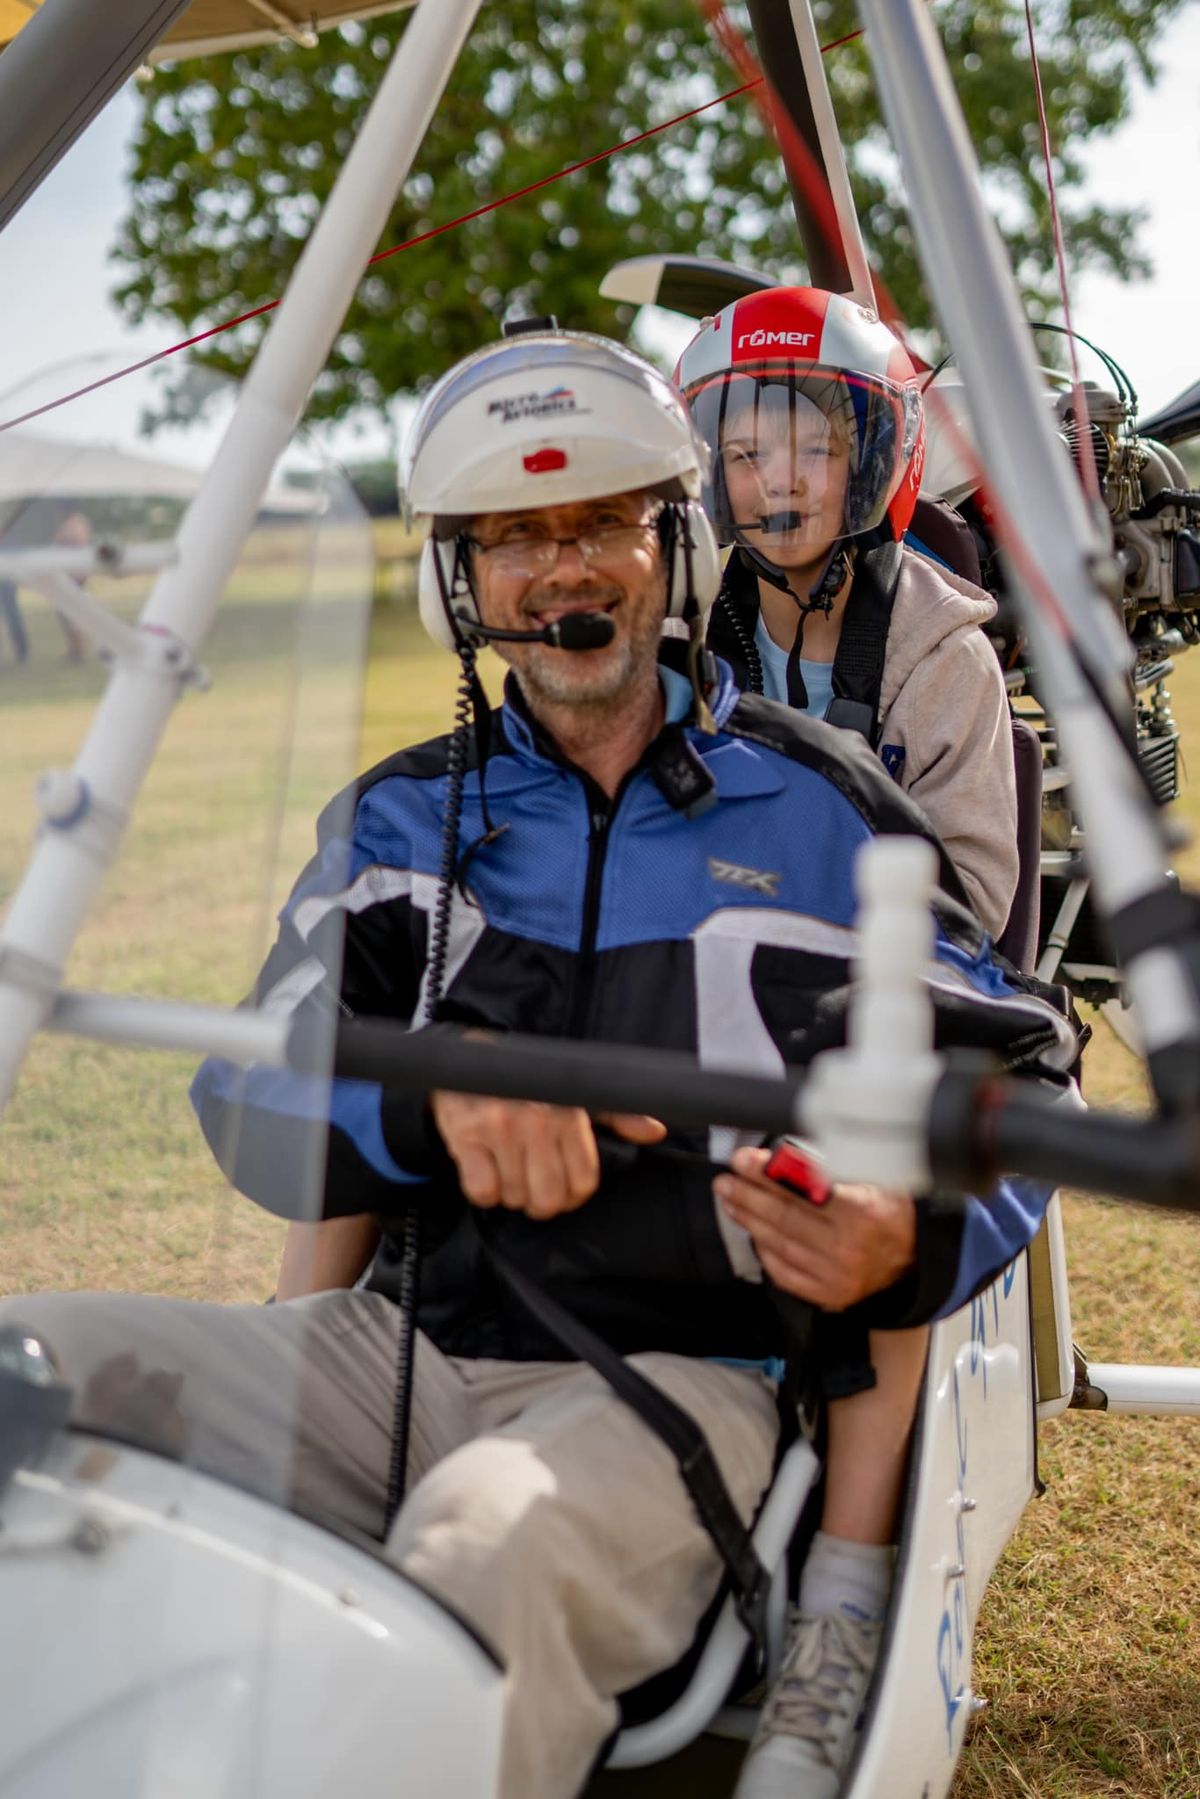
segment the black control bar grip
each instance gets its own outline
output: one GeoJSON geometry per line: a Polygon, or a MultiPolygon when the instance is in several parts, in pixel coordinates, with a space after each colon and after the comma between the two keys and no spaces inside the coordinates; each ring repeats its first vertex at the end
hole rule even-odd
{"type": "Polygon", "coordinates": [[[693,1056],[683,1053],[515,1034],[486,1038],[444,1025],[413,1033],[391,1020],[337,1019],[331,1041],[316,1041],[310,1028],[297,1029],[288,1043],[288,1063],[299,1070],[372,1081],[417,1094],[440,1089],[583,1108],[589,1112],[643,1113],[680,1128],[703,1128],[715,1123],[772,1137],[796,1130],[801,1077],[774,1078],[700,1067],[693,1056]]]}

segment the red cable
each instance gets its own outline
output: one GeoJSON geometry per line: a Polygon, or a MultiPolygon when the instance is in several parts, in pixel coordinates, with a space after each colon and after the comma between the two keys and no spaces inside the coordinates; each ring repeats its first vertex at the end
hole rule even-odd
{"type": "MultiPolygon", "coordinates": [[[[367,268],[478,218],[649,139],[709,109],[744,94],[764,82],[760,71],[741,85],[641,133],[565,167],[559,171],[373,256],[367,268]]],[[[0,424],[0,432],[19,426],[181,351],[270,312],[282,302],[276,298],[220,324],[193,335],[106,376],[0,424]]],[[[864,35],[860,29],[820,47],[823,55],[864,35]]],[[[800,150],[807,155],[807,147],[800,142],[800,150]]]]}
{"type": "Polygon", "coordinates": [[[276,308],[280,304],[279,300],[272,300],[249,312],[150,355],[107,376],[90,383],[0,424],[0,432],[16,427],[151,365],[175,353],[276,308]]]}
{"type": "Polygon", "coordinates": [[[1045,103],[1030,0],[1025,0],[1025,18],[1039,118],[1046,174],[1061,305],[1066,328],[1072,377],[1072,403],[1074,408],[1078,449],[1076,458],[1088,497],[1096,507],[1104,509],[1090,429],[1090,419],[1080,375],[1076,341],[1073,333],[1066,267],[1065,249],[1057,201],[1048,118],[1045,103]]]}
{"type": "Polygon", "coordinates": [[[640,143],[679,123],[683,122],[710,108],[743,94],[756,84],[749,81],[658,126],[649,129],[524,187],[375,255],[368,261],[368,267],[429,240],[466,222],[470,222],[570,175],[640,143]]]}
{"type": "MultiPolygon", "coordinates": [[[[711,100],[525,186],[381,252],[370,258],[367,268],[428,241],[463,224],[470,222],[651,138],[711,108],[744,94],[762,78],[758,76],[711,100]]],[[[0,424],[0,432],[19,426],[181,351],[274,310],[281,302],[277,298],[162,350],[0,424]]],[[[851,40],[843,37],[838,44],[851,40]]]]}

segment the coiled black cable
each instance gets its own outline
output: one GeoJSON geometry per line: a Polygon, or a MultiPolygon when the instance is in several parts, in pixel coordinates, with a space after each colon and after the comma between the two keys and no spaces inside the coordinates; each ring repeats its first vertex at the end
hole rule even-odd
{"type": "Polygon", "coordinates": [[[764,681],[761,660],[754,637],[740,606],[731,594],[722,592],[718,598],[736,637],[746,665],[746,691],[761,695],[764,691],[764,681]]]}
{"type": "MultiPolygon", "coordinates": [[[[461,669],[453,726],[447,757],[447,781],[441,840],[437,900],[431,924],[422,1023],[433,1023],[443,990],[450,942],[453,896],[458,868],[458,840],[470,746],[476,682],[476,647],[464,639],[459,646],[461,669]]],[[[389,1534],[405,1495],[411,1419],[416,1322],[420,1285],[421,1240],[419,1208],[410,1205],[404,1215],[398,1287],[399,1329],[392,1435],[384,1519],[384,1540],[389,1534]]]]}
{"type": "Polygon", "coordinates": [[[465,775],[469,758],[474,703],[476,647],[466,640],[459,645],[461,668],[459,687],[455,705],[454,723],[447,754],[446,795],[441,839],[437,899],[430,930],[423,1023],[432,1022],[443,991],[450,936],[453,894],[458,870],[458,841],[463,805],[465,775]]]}
{"type": "Polygon", "coordinates": [[[404,1498],[410,1435],[417,1305],[419,1300],[421,1244],[419,1210],[411,1205],[404,1214],[398,1289],[399,1327],[392,1431],[383,1536],[386,1541],[404,1498]]]}

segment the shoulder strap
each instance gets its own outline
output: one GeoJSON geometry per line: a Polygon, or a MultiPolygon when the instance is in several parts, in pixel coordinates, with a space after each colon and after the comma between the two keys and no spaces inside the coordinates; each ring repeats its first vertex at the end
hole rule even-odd
{"type": "Polygon", "coordinates": [[[765,1644],[766,1607],[770,1580],[734,1505],[707,1438],[690,1415],[592,1330],[534,1283],[503,1254],[484,1232],[479,1232],[486,1257],[506,1287],[547,1333],[578,1359],[589,1364],[671,1451],[697,1514],[725,1566],[739,1617],[758,1649],[765,1644]]]}
{"type": "Polygon", "coordinates": [[[878,713],[888,634],[901,569],[903,545],[891,540],[857,551],[851,589],[844,613],[833,668],[833,698],[826,714],[826,722],[860,732],[874,749],[878,738],[878,713]]]}

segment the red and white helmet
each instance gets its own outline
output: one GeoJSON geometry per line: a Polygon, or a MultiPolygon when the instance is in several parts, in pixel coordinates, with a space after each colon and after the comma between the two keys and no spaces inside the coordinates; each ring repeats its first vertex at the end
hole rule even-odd
{"type": "Polygon", "coordinates": [[[705,322],[680,359],[676,375],[698,428],[714,454],[704,499],[722,542],[742,541],[743,531],[733,513],[726,477],[726,436],[732,440],[735,418],[741,436],[761,419],[785,414],[794,426],[798,415],[819,416],[850,455],[840,535],[856,537],[887,521],[895,539],[901,539],[911,520],[920,485],[926,437],[917,370],[900,342],[878,316],[849,298],[814,288],[768,288],[736,302],[705,322]]]}

